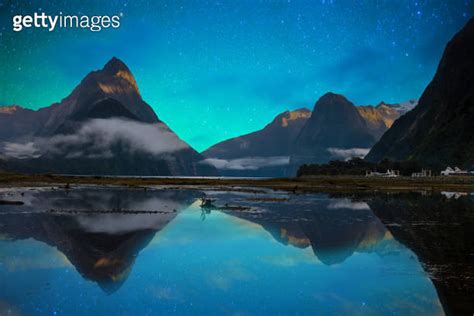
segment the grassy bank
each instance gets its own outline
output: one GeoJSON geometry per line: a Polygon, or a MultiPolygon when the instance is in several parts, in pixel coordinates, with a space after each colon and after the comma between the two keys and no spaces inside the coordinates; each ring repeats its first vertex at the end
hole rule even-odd
{"type": "Polygon", "coordinates": [[[89,184],[104,185],[118,185],[136,187],[154,185],[177,186],[183,187],[190,186],[202,186],[223,187],[231,189],[238,189],[238,187],[249,187],[277,189],[298,192],[332,192],[367,191],[451,191],[474,192],[474,177],[442,177],[420,178],[401,177],[397,178],[371,178],[356,176],[324,176],[292,178],[258,179],[234,179],[224,178],[220,179],[194,178],[151,178],[129,177],[83,176],[35,175],[29,175],[6,173],[0,173],[0,187],[59,185],[89,184]]]}

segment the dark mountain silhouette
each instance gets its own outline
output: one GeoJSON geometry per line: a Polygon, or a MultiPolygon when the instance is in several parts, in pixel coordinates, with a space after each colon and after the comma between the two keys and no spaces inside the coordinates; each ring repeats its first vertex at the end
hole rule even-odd
{"type": "Polygon", "coordinates": [[[324,163],[330,160],[332,156],[330,149],[340,149],[369,148],[376,142],[376,138],[370,130],[366,122],[355,106],[349,101],[344,96],[332,93],[327,93],[316,102],[311,118],[307,121],[296,139],[292,152],[290,164],[296,167],[306,163],[324,163]]]}
{"type": "MultiPolygon", "coordinates": [[[[4,115],[0,115],[0,123],[4,118],[12,126],[20,126],[11,132],[3,132],[0,126],[0,140],[18,140],[35,142],[31,150],[37,150],[30,159],[17,159],[11,158],[1,164],[7,169],[29,173],[48,172],[70,174],[164,175],[217,175],[215,167],[198,163],[205,158],[181,140],[164,122],[160,121],[150,106],[141,98],[136,81],[127,66],[114,56],[102,69],[89,73],[71,93],[60,102],[38,111],[32,111],[19,108],[2,108],[4,115]],[[141,140],[141,146],[135,146],[136,139],[130,138],[136,128],[144,128],[149,135],[137,135],[141,140]],[[23,132],[16,132],[30,122],[34,123],[23,132]],[[89,126],[94,121],[94,129],[89,126]],[[105,135],[109,135],[109,139],[104,139],[105,135]],[[111,119],[119,120],[105,122],[111,119]],[[130,133],[126,130],[128,125],[130,133]]],[[[10,151],[18,149],[16,145],[10,147],[10,151]]]]}
{"type": "Polygon", "coordinates": [[[365,158],[371,161],[379,161],[385,158],[396,160],[415,160],[435,168],[442,168],[448,165],[457,165],[470,168],[474,163],[474,31],[474,19],[471,19],[460,32],[456,34],[446,47],[434,77],[423,93],[416,107],[396,121],[365,158]]]}

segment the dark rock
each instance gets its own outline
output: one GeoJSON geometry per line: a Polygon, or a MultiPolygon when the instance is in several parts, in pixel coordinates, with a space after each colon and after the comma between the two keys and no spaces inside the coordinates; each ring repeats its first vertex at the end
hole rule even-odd
{"type": "Polygon", "coordinates": [[[455,35],[447,45],[434,77],[423,93],[416,107],[396,121],[369,153],[366,158],[371,161],[379,161],[385,158],[393,160],[416,160],[434,168],[443,168],[447,165],[465,167],[471,167],[474,163],[474,31],[474,19],[471,19],[461,31],[455,35]]]}

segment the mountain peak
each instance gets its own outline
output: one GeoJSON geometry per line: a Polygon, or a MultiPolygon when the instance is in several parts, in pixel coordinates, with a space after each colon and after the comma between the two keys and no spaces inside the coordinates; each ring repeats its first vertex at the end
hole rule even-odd
{"type": "Polygon", "coordinates": [[[116,57],[112,57],[104,66],[100,73],[106,76],[111,76],[121,78],[127,82],[135,89],[137,93],[139,93],[138,86],[133,75],[130,70],[123,61],[116,57]]]}
{"type": "Polygon", "coordinates": [[[355,107],[352,102],[351,102],[344,96],[340,94],[336,94],[331,92],[328,92],[319,98],[314,107],[313,114],[315,111],[322,112],[320,111],[326,112],[330,112],[335,113],[340,111],[344,111],[344,109],[354,108],[349,110],[355,110],[355,107]]]}
{"type": "Polygon", "coordinates": [[[82,117],[86,113],[93,113],[100,112],[101,117],[107,114],[108,117],[116,116],[121,113],[124,113],[122,106],[136,118],[141,122],[152,123],[157,123],[159,120],[152,108],[143,100],[140,94],[137,83],[131,72],[124,62],[114,56],[100,69],[92,71],[85,77],[81,81],[67,97],[51,107],[51,114],[43,126],[37,132],[37,136],[49,136],[60,131],[64,131],[63,126],[67,125],[69,121],[78,115],[82,117]],[[118,102],[109,102],[112,99],[118,102]]]}
{"type": "Polygon", "coordinates": [[[331,92],[328,92],[319,98],[320,101],[332,101],[341,100],[348,101],[345,96],[344,96],[341,94],[339,94],[331,92]]]}
{"type": "Polygon", "coordinates": [[[115,74],[121,71],[125,71],[130,72],[129,68],[126,65],[123,61],[114,56],[105,64],[102,70],[102,72],[108,73],[111,74],[115,74]]]}
{"type": "Polygon", "coordinates": [[[340,94],[332,93],[333,92],[329,92],[320,97],[320,99],[316,102],[314,110],[315,110],[322,107],[328,107],[344,105],[353,105],[346,97],[340,94]]]}

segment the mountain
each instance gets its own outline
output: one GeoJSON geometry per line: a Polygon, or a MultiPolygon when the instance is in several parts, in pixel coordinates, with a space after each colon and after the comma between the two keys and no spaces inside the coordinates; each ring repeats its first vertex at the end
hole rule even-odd
{"type": "Polygon", "coordinates": [[[306,121],[311,115],[311,111],[305,108],[301,108],[293,111],[286,111],[276,116],[271,123],[267,124],[264,128],[255,132],[230,139],[219,143],[201,153],[206,157],[214,158],[231,159],[245,157],[251,157],[260,156],[264,157],[273,156],[289,156],[292,143],[296,137],[306,121]]]}
{"type": "Polygon", "coordinates": [[[221,168],[220,172],[224,175],[245,175],[282,176],[286,174],[285,168],[280,165],[270,166],[276,161],[287,162],[291,152],[291,148],[294,141],[304,124],[311,115],[311,111],[305,108],[301,108],[293,111],[286,111],[276,116],[273,120],[261,130],[227,140],[214,145],[202,153],[210,162],[214,161],[227,160],[226,166],[230,169],[221,168]],[[239,168],[244,159],[250,169],[239,168]],[[251,162],[258,162],[264,166],[256,168],[251,162]]]}
{"type": "Polygon", "coordinates": [[[382,100],[381,104],[382,103],[397,111],[400,115],[404,115],[406,113],[410,111],[418,104],[418,100],[416,99],[412,99],[410,100],[394,104],[385,104],[382,100]]]}
{"type": "Polygon", "coordinates": [[[387,104],[383,102],[383,101],[376,106],[357,106],[358,111],[365,121],[368,128],[371,134],[378,139],[392,126],[395,120],[399,118],[402,114],[406,113],[407,107],[413,103],[403,104],[387,104]]]}
{"type": "Polygon", "coordinates": [[[396,160],[415,160],[434,168],[443,168],[449,165],[457,165],[461,167],[471,167],[474,163],[474,57],[474,19],[471,19],[460,32],[453,37],[446,47],[434,77],[423,93],[417,106],[397,120],[372,149],[365,158],[371,161],[379,161],[385,158],[396,160]]]}
{"type": "MultiPolygon", "coordinates": [[[[380,138],[386,130],[390,128],[394,121],[416,105],[416,99],[396,104],[389,104],[382,102],[375,106],[354,106],[342,96],[328,94],[321,99],[322,109],[316,112],[311,120],[311,111],[304,108],[279,114],[275,119],[261,130],[220,142],[201,153],[207,158],[206,162],[220,168],[221,174],[231,176],[285,176],[293,174],[292,167],[288,168],[289,162],[287,157],[292,156],[294,162],[301,158],[303,162],[315,162],[313,153],[306,159],[297,154],[305,149],[302,147],[311,148],[317,151],[321,161],[345,158],[346,155],[362,156],[369,150],[365,148],[357,148],[357,146],[368,146],[380,138]],[[334,142],[334,137],[327,139],[332,144],[322,150],[317,147],[319,143],[313,143],[311,139],[313,133],[317,133],[316,138],[318,142],[325,138],[327,134],[336,135],[343,133],[340,139],[344,139],[348,135],[370,140],[361,143],[353,138],[349,138],[346,143],[341,145],[340,141],[334,142]],[[305,132],[306,145],[295,146],[296,139],[306,124],[312,124],[305,132]],[[341,113],[346,113],[345,120],[342,124],[336,123],[341,113]],[[330,98],[334,98],[334,107],[330,109],[323,104],[332,102],[330,98]],[[345,131],[346,126],[353,126],[356,131],[345,131]],[[344,148],[348,148],[348,153],[344,152],[344,148]],[[331,148],[332,152],[328,152],[327,148],[331,148]],[[328,131],[323,130],[330,126],[328,131]],[[327,121],[330,116],[332,121],[327,121]]],[[[305,140],[298,140],[304,144],[305,140]]]]}
{"type": "Polygon", "coordinates": [[[16,129],[0,127],[0,140],[7,141],[4,145],[3,152],[4,165],[11,170],[30,173],[45,172],[72,174],[160,175],[180,175],[184,176],[205,175],[217,175],[215,167],[199,163],[205,158],[181,140],[164,122],[158,118],[152,108],[142,99],[136,81],[127,66],[114,56],[102,69],[89,73],[71,93],[60,102],[38,111],[25,110],[19,107],[3,107],[0,113],[0,123],[3,119],[16,129]],[[28,125],[30,125],[22,133],[21,128],[28,125]]]}
{"type": "Polygon", "coordinates": [[[342,95],[331,93],[327,93],[320,98],[315,104],[312,116],[307,121],[295,141],[290,160],[290,164],[296,168],[305,163],[325,163],[335,156],[340,154],[344,155],[345,151],[352,150],[363,150],[369,148],[375,143],[377,138],[368,126],[364,118],[360,113],[355,105],[349,101],[342,95]]]}
{"type": "Polygon", "coordinates": [[[36,111],[23,108],[17,105],[13,105],[9,106],[4,106],[0,107],[0,141],[16,139],[23,137],[32,137],[36,132],[48,118],[50,113],[50,109],[46,108],[36,111]]]}
{"type": "Polygon", "coordinates": [[[220,169],[221,174],[229,176],[285,176],[293,174],[299,164],[326,161],[330,159],[343,159],[347,156],[364,156],[371,144],[375,143],[400,115],[413,107],[416,101],[410,101],[398,104],[389,104],[382,102],[376,106],[355,106],[342,96],[330,93],[323,96],[319,102],[319,109],[311,116],[311,111],[304,108],[279,114],[275,119],[261,130],[224,141],[214,145],[201,153],[207,158],[205,162],[220,169]],[[289,156],[293,157],[291,165],[289,160],[289,156]],[[305,129],[304,135],[300,137],[303,129],[305,129]],[[353,128],[346,129],[347,125],[353,128]]]}
{"type": "Polygon", "coordinates": [[[110,99],[115,100],[117,104],[121,104],[122,110],[114,106],[109,106],[107,110],[101,115],[104,117],[112,117],[117,116],[125,110],[131,113],[135,119],[145,123],[156,123],[161,122],[156,115],[153,110],[141,97],[134,77],[127,66],[119,59],[113,57],[101,70],[93,71],[87,75],[73,91],[70,95],[65,98],[59,103],[53,104],[51,112],[48,119],[42,127],[37,131],[37,135],[42,136],[48,136],[53,134],[60,130],[62,125],[67,124],[70,120],[74,121],[77,115],[84,114],[89,111],[93,111],[98,106],[105,100],[110,99]]]}

